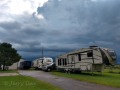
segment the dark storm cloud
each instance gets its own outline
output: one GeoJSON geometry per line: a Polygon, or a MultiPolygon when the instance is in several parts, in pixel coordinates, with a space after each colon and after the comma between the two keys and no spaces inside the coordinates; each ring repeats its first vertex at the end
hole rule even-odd
{"type": "MultiPolygon", "coordinates": [[[[63,48],[55,46],[54,47],[48,46],[50,47],[44,47],[46,48],[43,47],[45,52],[64,52],[62,53],[66,52],[74,50],[75,49],[69,48],[65,47],[67,48],[63,48]]],[[[32,45],[34,46],[31,45],[27,45],[27,47],[17,49],[20,51],[25,52],[34,52],[32,53],[36,52],[39,52],[40,53],[42,49],[42,46],[36,47],[35,46],[37,44],[32,45]]]]}
{"type": "Polygon", "coordinates": [[[0,27],[4,29],[8,30],[21,29],[21,24],[15,21],[11,22],[0,22],[0,27]]]}
{"type": "Polygon", "coordinates": [[[120,39],[120,33],[119,35],[120,29],[120,9],[119,3],[120,5],[120,1],[116,0],[98,0],[94,1],[90,0],[79,0],[75,1],[71,0],[63,0],[56,2],[56,0],[50,0],[42,7],[38,7],[37,12],[38,10],[38,13],[43,15],[47,21],[53,24],[55,24],[54,28],[60,27],[58,28],[63,29],[64,27],[64,31],[62,31],[64,34],[63,38],[60,38],[64,41],[63,42],[66,41],[69,43],[76,43],[76,44],[80,43],[85,44],[84,46],[92,45],[95,44],[115,49],[117,49],[114,47],[118,46],[115,44],[119,44],[120,39]],[[64,37],[64,40],[63,39],[64,37]]]}
{"type": "Polygon", "coordinates": [[[16,16],[14,22],[0,22],[0,30],[1,34],[0,35],[7,35],[0,41],[5,41],[13,43],[14,45],[24,57],[28,56],[32,57],[29,54],[35,53],[32,55],[35,57],[40,57],[41,47],[44,47],[46,55],[51,56],[51,55],[56,57],[58,55],[62,53],[69,52],[69,51],[85,47],[87,47],[90,45],[97,45],[102,47],[106,47],[115,49],[119,57],[120,54],[118,48],[120,48],[119,43],[120,45],[120,1],[118,0],[50,0],[44,4],[43,7],[39,7],[35,9],[38,12],[33,12],[33,14],[32,15],[26,14],[20,16],[16,16]],[[43,15],[43,19],[38,19],[37,16],[39,15],[43,15]]]}

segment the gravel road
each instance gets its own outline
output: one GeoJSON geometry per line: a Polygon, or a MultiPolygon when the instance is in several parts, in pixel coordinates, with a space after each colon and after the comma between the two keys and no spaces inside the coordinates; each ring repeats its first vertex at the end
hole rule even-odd
{"type": "Polygon", "coordinates": [[[29,76],[36,78],[36,79],[51,83],[52,84],[61,88],[64,90],[120,90],[120,89],[116,88],[109,87],[101,85],[91,83],[80,81],[67,78],[60,77],[58,76],[52,75],[48,72],[38,71],[20,71],[18,72],[22,75],[29,76]]]}

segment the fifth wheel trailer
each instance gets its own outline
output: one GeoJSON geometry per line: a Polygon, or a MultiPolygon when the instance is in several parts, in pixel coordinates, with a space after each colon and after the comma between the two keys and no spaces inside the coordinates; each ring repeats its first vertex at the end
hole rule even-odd
{"type": "Polygon", "coordinates": [[[104,65],[114,65],[116,62],[116,55],[114,50],[106,48],[102,48],[95,46],[91,46],[87,48],[84,48],[68,53],[58,56],[56,60],[56,66],[57,70],[67,71],[67,72],[71,71],[69,72],[80,71],[91,71],[91,72],[95,71],[102,72],[103,68],[104,70],[104,65]]]}

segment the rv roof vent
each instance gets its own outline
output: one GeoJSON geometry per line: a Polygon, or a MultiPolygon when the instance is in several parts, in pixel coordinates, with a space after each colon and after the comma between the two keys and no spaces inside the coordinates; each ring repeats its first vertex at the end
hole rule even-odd
{"type": "Polygon", "coordinates": [[[94,45],[92,46],[88,46],[91,48],[95,48],[99,47],[94,45]]]}

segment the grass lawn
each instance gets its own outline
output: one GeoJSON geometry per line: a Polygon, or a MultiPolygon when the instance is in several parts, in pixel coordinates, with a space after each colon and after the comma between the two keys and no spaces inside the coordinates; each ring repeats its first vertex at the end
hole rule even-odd
{"type": "Polygon", "coordinates": [[[18,71],[16,70],[3,70],[5,71],[1,70],[0,69],[0,73],[18,73],[18,71]]]}
{"type": "Polygon", "coordinates": [[[75,74],[70,74],[54,71],[50,73],[52,73],[52,74],[60,76],[74,79],[82,81],[90,82],[104,85],[109,86],[120,88],[120,74],[116,73],[103,72],[103,74],[102,75],[98,74],[96,74],[93,76],[89,73],[75,74]]]}
{"type": "Polygon", "coordinates": [[[8,76],[0,77],[0,90],[63,90],[59,88],[52,85],[48,83],[37,80],[31,77],[24,76],[18,75],[20,76],[8,76]]]}

